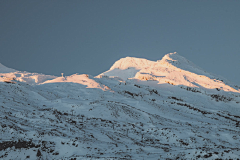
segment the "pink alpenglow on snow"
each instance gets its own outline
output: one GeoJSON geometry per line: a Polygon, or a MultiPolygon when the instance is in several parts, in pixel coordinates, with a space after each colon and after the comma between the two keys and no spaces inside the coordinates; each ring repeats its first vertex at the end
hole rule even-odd
{"type": "Polygon", "coordinates": [[[58,77],[54,79],[46,81],[43,83],[41,84],[52,83],[58,83],[69,82],[76,83],[84,85],[88,86],[86,87],[89,88],[96,88],[104,90],[104,91],[109,90],[111,89],[107,87],[107,86],[99,84],[99,83],[94,80],[88,77],[90,76],[86,74],[80,74],[82,75],[76,74],[72,74],[74,75],[63,77],[58,77]]]}
{"type": "Polygon", "coordinates": [[[213,89],[218,88],[225,91],[236,92],[240,92],[239,90],[235,89],[231,86],[228,85],[229,81],[223,78],[219,78],[216,76],[205,71],[191,62],[185,58],[175,52],[171,53],[165,55],[161,60],[156,61],[152,61],[141,58],[129,57],[123,58],[115,62],[111,68],[107,71],[99,75],[112,76],[116,76],[125,80],[129,79],[146,80],[152,80],[156,81],[160,84],[168,83],[174,85],[181,85],[191,87],[204,88],[209,89],[213,89]]]}

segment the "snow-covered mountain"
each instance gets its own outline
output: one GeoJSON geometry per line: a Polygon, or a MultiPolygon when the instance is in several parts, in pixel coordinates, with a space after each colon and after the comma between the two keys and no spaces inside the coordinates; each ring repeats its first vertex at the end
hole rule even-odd
{"type": "Polygon", "coordinates": [[[114,64],[109,70],[99,75],[100,77],[105,75],[106,76],[116,76],[124,80],[129,79],[148,80],[152,80],[156,81],[160,84],[168,83],[174,85],[181,85],[191,87],[204,88],[209,89],[213,89],[218,88],[225,91],[235,92],[239,92],[239,90],[233,86],[231,86],[227,80],[223,80],[203,70],[194,64],[183,57],[179,55],[175,52],[176,53],[170,53],[166,55],[160,60],[155,62],[144,59],[139,58],[129,57],[123,58],[116,62],[114,64]]]}
{"type": "Polygon", "coordinates": [[[208,73],[176,53],[171,53],[164,56],[160,61],[150,61],[145,59],[129,57],[123,58],[115,62],[109,70],[95,77],[84,74],[76,74],[69,76],[61,77],[17,71],[0,65],[0,128],[1,132],[0,147],[0,159],[7,159],[168,159],[238,159],[240,154],[240,87],[219,76],[208,73]]]}
{"type": "Polygon", "coordinates": [[[3,81],[12,82],[12,80],[16,80],[20,82],[24,82],[28,84],[37,84],[42,83],[47,80],[50,80],[56,78],[56,76],[47,75],[36,73],[31,73],[24,71],[24,72],[9,68],[5,66],[0,63],[0,82],[5,82],[3,81]]]}

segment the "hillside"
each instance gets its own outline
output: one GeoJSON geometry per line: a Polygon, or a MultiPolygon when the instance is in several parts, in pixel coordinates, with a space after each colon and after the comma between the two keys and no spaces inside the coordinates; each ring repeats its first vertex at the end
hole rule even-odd
{"type": "Polygon", "coordinates": [[[207,72],[176,53],[171,53],[164,56],[160,61],[150,61],[145,59],[130,57],[123,58],[115,62],[109,70],[95,77],[84,74],[76,74],[69,76],[59,77],[41,74],[9,70],[4,65],[0,66],[0,128],[1,132],[0,147],[0,159],[7,159],[137,159],[213,159],[237,159],[240,155],[240,87],[222,78],[207,72]],[[9,71],[4,73],[2,68],[9,71]]]}

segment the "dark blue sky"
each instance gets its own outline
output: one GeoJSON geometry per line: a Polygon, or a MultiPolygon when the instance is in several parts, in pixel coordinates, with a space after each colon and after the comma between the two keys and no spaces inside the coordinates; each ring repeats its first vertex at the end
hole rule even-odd
{"type": "Polygon", "coordinates": [[[232,81],[239,84],[240,74],[240,8],[240,1],[236,0],[231,0],[227,1],[217,0],[185,1],[179,0],[152,0],[148,1],[134,0],[123,0],[119,1],[113,0],[86,0],[88,1],[74,0],[68,1],[54,0],[50,1],[46,0],[37,1],[33,0],[22,0],[16,1],[0,0],[0,63],[8,67],[23,71],[35,72],[60,76],[62,72],[66,75],[77,73],[87,73],[92,75],[96,75],[108,70],[115,61],[126,56],[131,56],[153,60],[159,60],[164,55],[170,52],[177,52],[186,58],[207,71],[223,76],[232,81]]]}

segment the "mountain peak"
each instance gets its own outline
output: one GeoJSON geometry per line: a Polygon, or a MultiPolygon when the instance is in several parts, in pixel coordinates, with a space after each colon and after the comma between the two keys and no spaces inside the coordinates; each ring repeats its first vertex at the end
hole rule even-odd
{"type": "Polygon", "coordinates": [[[124,69],[134,68],[138,70],[145,68],[150,68],[148,67],[153,66],[160,63],[161,65],[170,67],[171,65],[181,69],[186,70],[193,68],[197,68],[201,70],[202,70],[193,63],[181,56],[176,52],[172,52],[174,53],[169,53],[164,56],[163,57],[161,60],[153,61],[148,60],[143,58],[129,57],[122,58],[114,63],[110,70],[116,69],[126,70],[124,69]]]}
{"type": "MultiPolygon", "coordinates": [[[[212,75],[208,74],[200,68],[196,66],[196,65],[185,58],[181,56],[176,52],[172,52],[174,53],[169,53],[164,56],[161,60],[153,61],[148,60],[143,58],[129,57],[122,58],[114,63],[110,69],[102,74],[104,75],[113,76],[118,76],[123,77],[120,75],[116,75],[118,74],[111,75],[111,74],[117,70],[118,73],[122,72],[124,70],[130,71],[131,73],[130,75],[128,74],[127,78],[133,78],[137,72],[144,69],[145,70],[149,70],[153,69],[154,70],[157,68],[162,68],[162,67],[175,69],[177,68],[195,73],[202,75],[210,76],[212,75]]],[[[125,75],[124,75],[124,80],[127,76],[125,75]]]]}
{"type": "Polygon", "coordinates": [[[173,52],[175,53],[170,53],[166,54],[160,61],[157,62],[161,62],[163,64],[167,63],[175,66],[179,68],[180,67],[182,66],[180,65],[190,65],[196,67],[196,65],[191,62],[184,57],[179,55],[177,52],[173,52]]]}
{"type": "Polygon", "coordinates": [[[187,59],[181,56],[176,52],[172,53],[169,53],[164,56],[160,61],[166,61],[170,63],[178,62],[182,62],[186,63],[189,62],[187,59]]]}
{"type": "Polygon", "coordinates": [[[169,53],[164,56],[160,61],[158,61],[161,65],[170,68],[177,68],[194,73],[199,75],[203,75],[209,77],[209,78],[213,78],[213,75],[212,75],[196,65],[195,64],[184,57],[179,55],[177,52],[173,52],[175,53],[169,53]]]}
{"type": "Polygon", "coordinates": [[[125,69],[131,68],[133,67],[137,69],[140,69],[144,67],[148,66],[152,63],[154,62],[143,58],[130,57],[126,57],[124,58],[119,59],[121,60],[116,61],[110,69],[111,70],[115,69],[115,68],[124,70],[125,69]]]}
{"type": "Polygon", "coordinates": [[[152,61],[145,59],[141,58],[129,57],[123,58],[115,62],[111,68],[107,71],[99,75],[103,75],[111,77],[118,77],[124,80],[131,79],[142,80],[140,81],[152,80],[156,81],[160,84],[168,83],[174,85],[182,85],[190,87],[204,88],[211,89],[220,88],[225,91],[240,92],[235,89],[226,83],[226,80],[223,84],[223,80],[218,79],[222,79],[207,72],[200,68],[190,61],[183,57],[178,54],[179,53],[173,52],[175,53],[169,53],[164,56],[161,60],[156,61],[152,61]]]}

